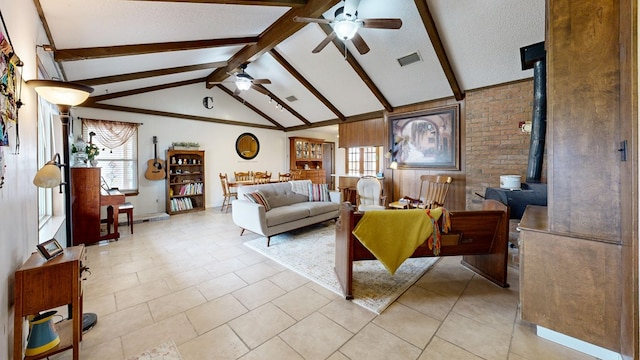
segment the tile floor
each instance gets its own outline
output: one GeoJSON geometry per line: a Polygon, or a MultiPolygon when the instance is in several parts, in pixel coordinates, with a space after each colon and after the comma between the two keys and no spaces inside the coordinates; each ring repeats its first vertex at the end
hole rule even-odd
{"type": "MultiPolygon", "coordinates": [[[[86,282],[84,294],[85,312],[96,312],[99,317],[97,325],[83,336],[80,359],[126,359],[172,338],[185,360],[222,359],[507,359],[513,360],[560,359],[594,359],[586,355],[537,337],[531,325],[518,320],[518,270],[509,266],[510,289],[501,289],[459,265],[460,257],[443,258],[381,315],[376,315],[348,301],[249,249],[242,243],[258,236],[251,233],[242,236],[228,214],[221,213],[217,208],[202,212],[176,215],[167,220],[135,224],[135,235],[129,235],[126,227],[122,228],[123,236],[120,241],[87,247],[88,263],[92,273],[86,282]]],[[[49,359],[70,359],[72,354],[68,351],[49,359]]]]}

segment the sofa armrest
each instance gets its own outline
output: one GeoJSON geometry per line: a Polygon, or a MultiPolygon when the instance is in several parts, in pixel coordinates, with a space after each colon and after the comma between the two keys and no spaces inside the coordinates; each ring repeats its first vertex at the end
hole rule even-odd
{"type": "Polygon", "coordinates": [[[267,227],[266,220],[266,214],[264,206],[242,199],[232,200],[232,218],[235,224],[240,227],[265,236],[267,227]]]}
{"type": "Polygon", "coordinates": [[[338,191],[329,191],[331,202],[334,202],[340,204],[342,203],[342,192],[338,191]]]}

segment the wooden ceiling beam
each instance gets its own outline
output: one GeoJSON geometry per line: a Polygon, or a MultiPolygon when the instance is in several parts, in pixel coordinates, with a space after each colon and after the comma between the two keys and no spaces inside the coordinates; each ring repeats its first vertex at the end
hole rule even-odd
{"type": "Polygon", "coordinates": [[[281,129],[277,129],[271,126],[233,121],[222,119],[177,113],[154,110],[107,104],[93,103],[84,103],[79,107],[93,108],[116,111],[149,115],[161,116],[166,117],[215,123],[238,126],[258,128],[274,130],[283,130],[281,129]]]}
{"type": "Polygon", "coordinates": [[[251,44],[255,43],[260,39],[257,37],[241,37],[237,38],[233,38],[202,40],[172,42],[143,44],[113,46],[67,49],[54,49],[54,61],[71,61],[93,59],[133,55],[137,55],[173,51],[178,51],[202,49],[217,47],[251,44]]]}
{"type": "Polygon", "coordinates": [[[220,82],[227,78],[229,73],[234,69],[245,63],[255,60],[262,54],[271,50],[278,44],[301,29],[308,24],[298,22],[294,22],[293,18],[297,16],[304,17],[319,17],[326,11],[336,4],[340,0],[308,0],[305,6],[297,8],[293,8],[286,13],[260,35],[257,43],[246,46],[233,56],[229,61],[227,67],[217,69],[207,77],[207,85],[208,89],[214,85],[209,82],[220,82]]]}
{"type": "Polygon", "coordinates": [[[384,115],[384,111],[376,111],[374,112],[366,113],[353,116],[349,116],[345,121],[338,119],[334,119],[317,122],[313,123],[309,126],[305,126],[301,125],[292,127],[285,128],[285,132],[303,130],[311,128],[321,127],[333,125],[338,125],[343,123],[356,122],[382,118],[384,115]]]}
{"type": "Polygon", "coordinates": [[[442,68],[449,83],[455,98],[458,102],[465,98],[465,92],[461,89],[454,71],[449,60],[443,43],[440,37],[435,23],[426,0],[415,0],[415,3],[429,37],[442,68]]]}
{"type": "MultiPolygon", "coordinates": [[[[354,57],[345,46],[343,42],[336,37],[332,42],[341,53],[345,53],[346,60],[349,64],[386,110],[390,112],[393,112],[393,107],[385,97],[377,86],[354,57]]],[[[333,28],[327,24],[318,24],[327,36],[333,32],[333,28]]]]}
{"type": "Polygon", "coordinates": [[[176,82],[153,86],[142,88],[134,89],[126,91],[118,92],[107,94],[102,95],[92,96],[87,99],[87,103],[92,103],[111,99],[134,95],[155,91],[162,90],[175,87],[191,85],[205,81],[203,78],[197,78],[195,79],[187,80],[176,82]]]}
{"type": "Polygon", "coordinates": [[[243,5],[270,6],[293,7],[302,7],[307,4],[307,0],[134,0],[137,1],[143,1],[166,2],[196,3],[209,4],[243,5]]]}
{"type": "Polygon", "coordinates": [[[234,94],[231,90],[228,89],[224,86],[218,86],[218,88],[242,104],[258,114],[274,125],[280,130],[286,129],[280,124],[265,113],[260,110],[244,99],[239,96],[234,94]]]}
{"type": "Polygon", "coordinates": [[[308,90],[319,100],[337,116],[340,120],[345,121],[346,117],[323,95],[301,74],[275,49],[271,49],[270,53],[278,63],[282,66],[299,82],[308,90]]]}
{"type": "Polygon", "coordinates": [[[194,71],[210,69],[226,66],[227,62],[223,61],[221,62],[212,62],[208,63],[184,66],[161,69],[146,71],[117,75],[94,78],[88,79],[74,80],[74,82],[89,86],[101,85],[105,84],[135,80],[152,77],[161,76],[194,71]]]}

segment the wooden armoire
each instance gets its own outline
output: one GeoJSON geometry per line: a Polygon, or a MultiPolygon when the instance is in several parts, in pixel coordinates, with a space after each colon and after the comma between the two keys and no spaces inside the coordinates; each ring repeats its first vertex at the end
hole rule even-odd
{"type": "Polygon", "coordinates": [[[548,116],[547,140],[548,162],[548,207],[528,207],[521,222],[520,294],[522,318],[541,327],[576,338],[620,354],[625,359],[638,358],[638,187],[637,54],[636,1],[597,1],[547,0],[547,84],[548,116]]]}

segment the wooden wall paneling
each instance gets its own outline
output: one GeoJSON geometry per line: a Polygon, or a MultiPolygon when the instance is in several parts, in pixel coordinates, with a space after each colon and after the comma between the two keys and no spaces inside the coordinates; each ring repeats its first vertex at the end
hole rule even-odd
{"type": "MultiPolygon", "coordinates": [[[[407,195],[417,194],[420,186],[420,176],[424,174],[440,174],[450,176],[454,179],[445,206],[451,209],[465,210],[466,188],[466,181],[464,170],[465,129],[464,125],[465,117],[464,113],[465,109],[464,102],[459,103],[451,98],[418,105],[405,106],[397,110],[392,114],[399,114],[456,104],[460,104],[460,157],[461,171],[446,171],[435,169],[405,169],[392,171],[388,167],[391,159],[384,159],[383,164],[383,172],[385,177],[384,186],[384,191],[390,201],[395,200],[402,196],[407,195]]],[[[344,148],[360,146],[383,146],[383,155],[389,151],[388,118],[389,114],[385,113],[383,118],[343,124],[339,124],[339,147],[344,148]]]]}

